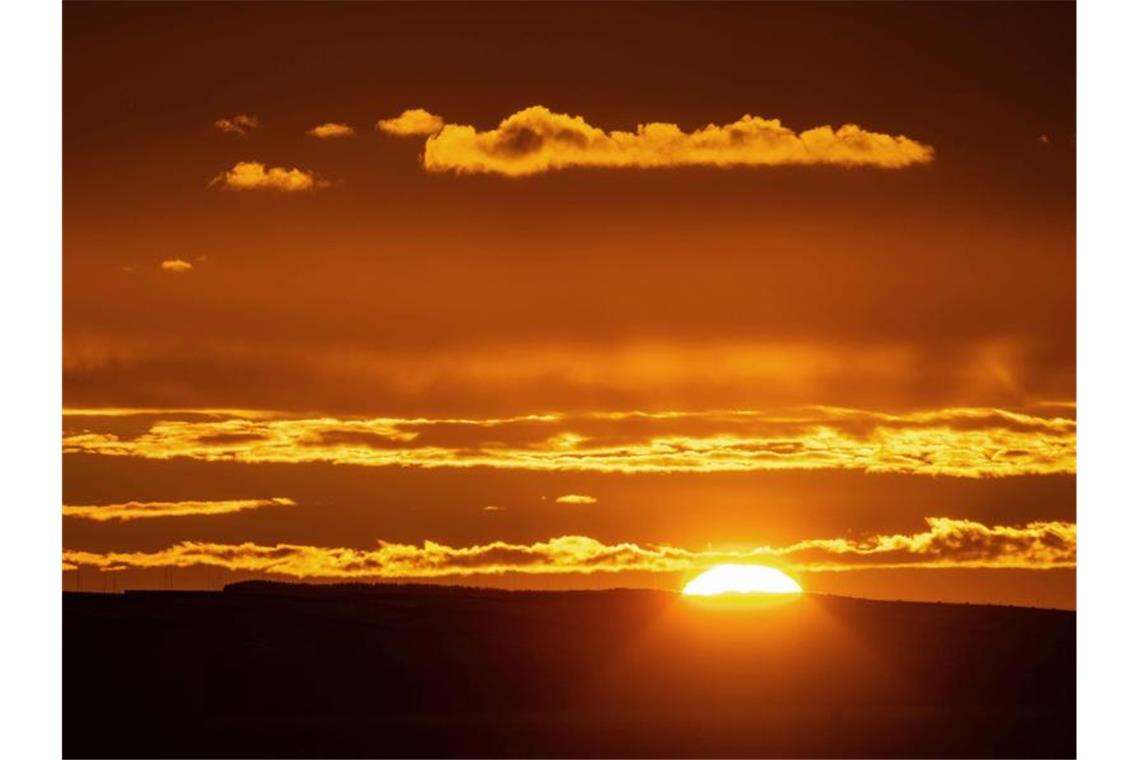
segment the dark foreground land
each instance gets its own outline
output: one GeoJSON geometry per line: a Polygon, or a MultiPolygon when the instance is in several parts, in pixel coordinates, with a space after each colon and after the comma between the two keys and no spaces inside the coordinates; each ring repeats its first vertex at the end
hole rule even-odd
{"type": "Polygon", "coordinates": [[[64,750],[67,757],[614,756],[987,756],[1071,757],[1075,755],[1075,613],[1021,608],[885,602],[816,596],[764,603],[700,602],[652,591],[515,592],[416,586],[316,586],[246,583],[215,593],[64,594],[64,750]]]}

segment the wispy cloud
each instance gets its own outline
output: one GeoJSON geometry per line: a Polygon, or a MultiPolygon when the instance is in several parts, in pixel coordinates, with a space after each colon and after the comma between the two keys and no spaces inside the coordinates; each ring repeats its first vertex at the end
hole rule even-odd
{"type": "Polygon", "coordinates": [[[553,112],[544,106],[533,106],[506,117],[495,129],[481,131],[472,126],[448,124],[427,140],[422,162],[428,170],[467,173],[492,173],[519,176],[572,167],[649,168],[688,166],[719,166],[829,165],[898,168],[931,162],[934,148],[901,135],[895,136],[872,132],[850,123],[837,129],[823,125],[797,133],[777,120],[748,116],[723,126],[712,124],[687,133],[676,124],[658,122],[639,125],[635,132],[605,131],[586,122],[582,117],[553,112]]]}
{"type": "Polygon", "coordinates": [[[181,259],[170,259],[161,262],[160,266],[163,271],[175,273],[184,273],[193,270],[193,264],[181,259]]]}
{"type": "Polygon", "coordinates": [[[295,168],[269,167],[262,163],[254,161],[243,161],[235,164],[233,168],[218,175],[211,181],[211,185],[219,184],[226,188],[237,190],[269,190],[285,192],[302,192],[327,187],[330,183],[318,179],[310,172],[295,168]]]}
{"type": "Polygon", "coordinates": [[[575,494],[567,494],[558,497],[555,501],[560,504],[581,505],[595,504],[598,500],[594,497],[589,495],[575,494]]]}
{"type": "Polygon", "coordinates": [[[239,114],[231,117],[221,118],[217,119],[214,123],[215,128],[225,132],[242,135],[242,137],[252,130],[260,128],[260,123],[256,116],[244,114],[239,114]]]}
{"type": "Polygon", "coordinates": [[[350,126],[342,123],[326,122],[307,131],[306,134],[323,139],[349,137],[355,135],[355,130],[350,126]]]}
{"type": "Polygon", "coordinates": [[[417,108],[406,110],[396,117],[381,120],[377,122],[377,129],[386,133],[399,136],[428,135],[434,134],[444,128],[444,119],[425,110],[417,108]]]}
{"type": "Polygon", "coordinates": [[[226,500],[218,501],[132,502],[94,506],[77,506],[63,505],[62,510],[63,516],[101,522],[110,521],[126,521],[155,518],[220,515],[275,506],[295,506],[295,502],[289,498],[276,497],[267,499],[226,500]]]}
{"type": "Polygon", "coordinates": [[[428,541],[421,546],[380,542],[376,549],[279,544],[273,545],[184,542],[156,552],[93,552],[64,550],[65,567],[92,566],[107,570],[156,567],[204,565],[299,578],[432,578],[506,573],[543,574],[638,572],[689,572],[722,562],[762,562],[801,572],[844,571],[906,567],[929,568],[1009,568],[1041,570],[1076,566],[1076,524],[1068,522],[1036,522],[1021,526],[990,526],[970,520],[927,517],[927,529],[919,533],[870,535],[860,539],[841,538],[811,539],[780,547],[763,546],[744,551],[690,550],[673,546],[629,543],[607,544],[585,536],[563,536],[531,544],[493,543],[457,548],[428,541]]]}
{"type": "Polygon", "coordinates": [[[325,462],[366,466],[473,467],[544,471],[643,472],[703,472],[831,469],[979,478],[1076,472],[1076,421],[1066,417],[1043,417],[991,408],[951,408],[898,414],[828,407],[811,407],[784,410],[709,412],[618,412],[575,415],[549,414],[496,419],[392,418],[350,419],[214,412],[207,418],[149,412],[158,417],[141,433],[130,435],[98,429],[100,417],[93,415],[81,426],[64,430],[64,452],[159,459],[183,458],[254,463],[325,462]]]}

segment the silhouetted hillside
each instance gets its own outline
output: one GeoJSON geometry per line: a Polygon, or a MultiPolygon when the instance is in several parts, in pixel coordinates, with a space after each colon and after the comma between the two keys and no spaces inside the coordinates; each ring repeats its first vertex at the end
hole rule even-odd
{"type": "Polygon", "coordinates": [[[131,592],[121,595],[64,594],[64,747],[66,756],[1073,756],[1075,752],[1075,613],[1037,609],[871,601],[808,595],[790,602],[748,603],[701,602],[655,591],[525,592],[431,586],[369,585],[318,586],[245,582],[218,592],[131,592]]]}

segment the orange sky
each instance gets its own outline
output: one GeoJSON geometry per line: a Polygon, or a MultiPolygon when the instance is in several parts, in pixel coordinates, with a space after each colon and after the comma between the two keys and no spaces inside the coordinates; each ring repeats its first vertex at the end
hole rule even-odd
{"type": "Polygon", "coordinates": [[[795,571],[806,589],[863,595],[1075,606],[1075,42],[1072,4],[560,5],[67,4],[64,15],[64,404],[64,551],[66,588],[163,584],[166,564],[187,587],[268,572],[292,578],[393,576],[526,586],[679,585],[684,575],[717,558],[753,552],[795,571]]]}

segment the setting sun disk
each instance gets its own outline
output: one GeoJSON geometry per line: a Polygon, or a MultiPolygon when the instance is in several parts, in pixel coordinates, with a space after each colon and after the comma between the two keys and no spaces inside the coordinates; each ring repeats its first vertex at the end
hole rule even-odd
{"type": "Polygon", "coordinates": [[[802,594],[802,589],[796,581],[781,571],[774,568],[760,565],[730,564],[720,564],[702,573],[685,585],[682,594],[690,596],[713,596],[723,594],[802,594]]]}

